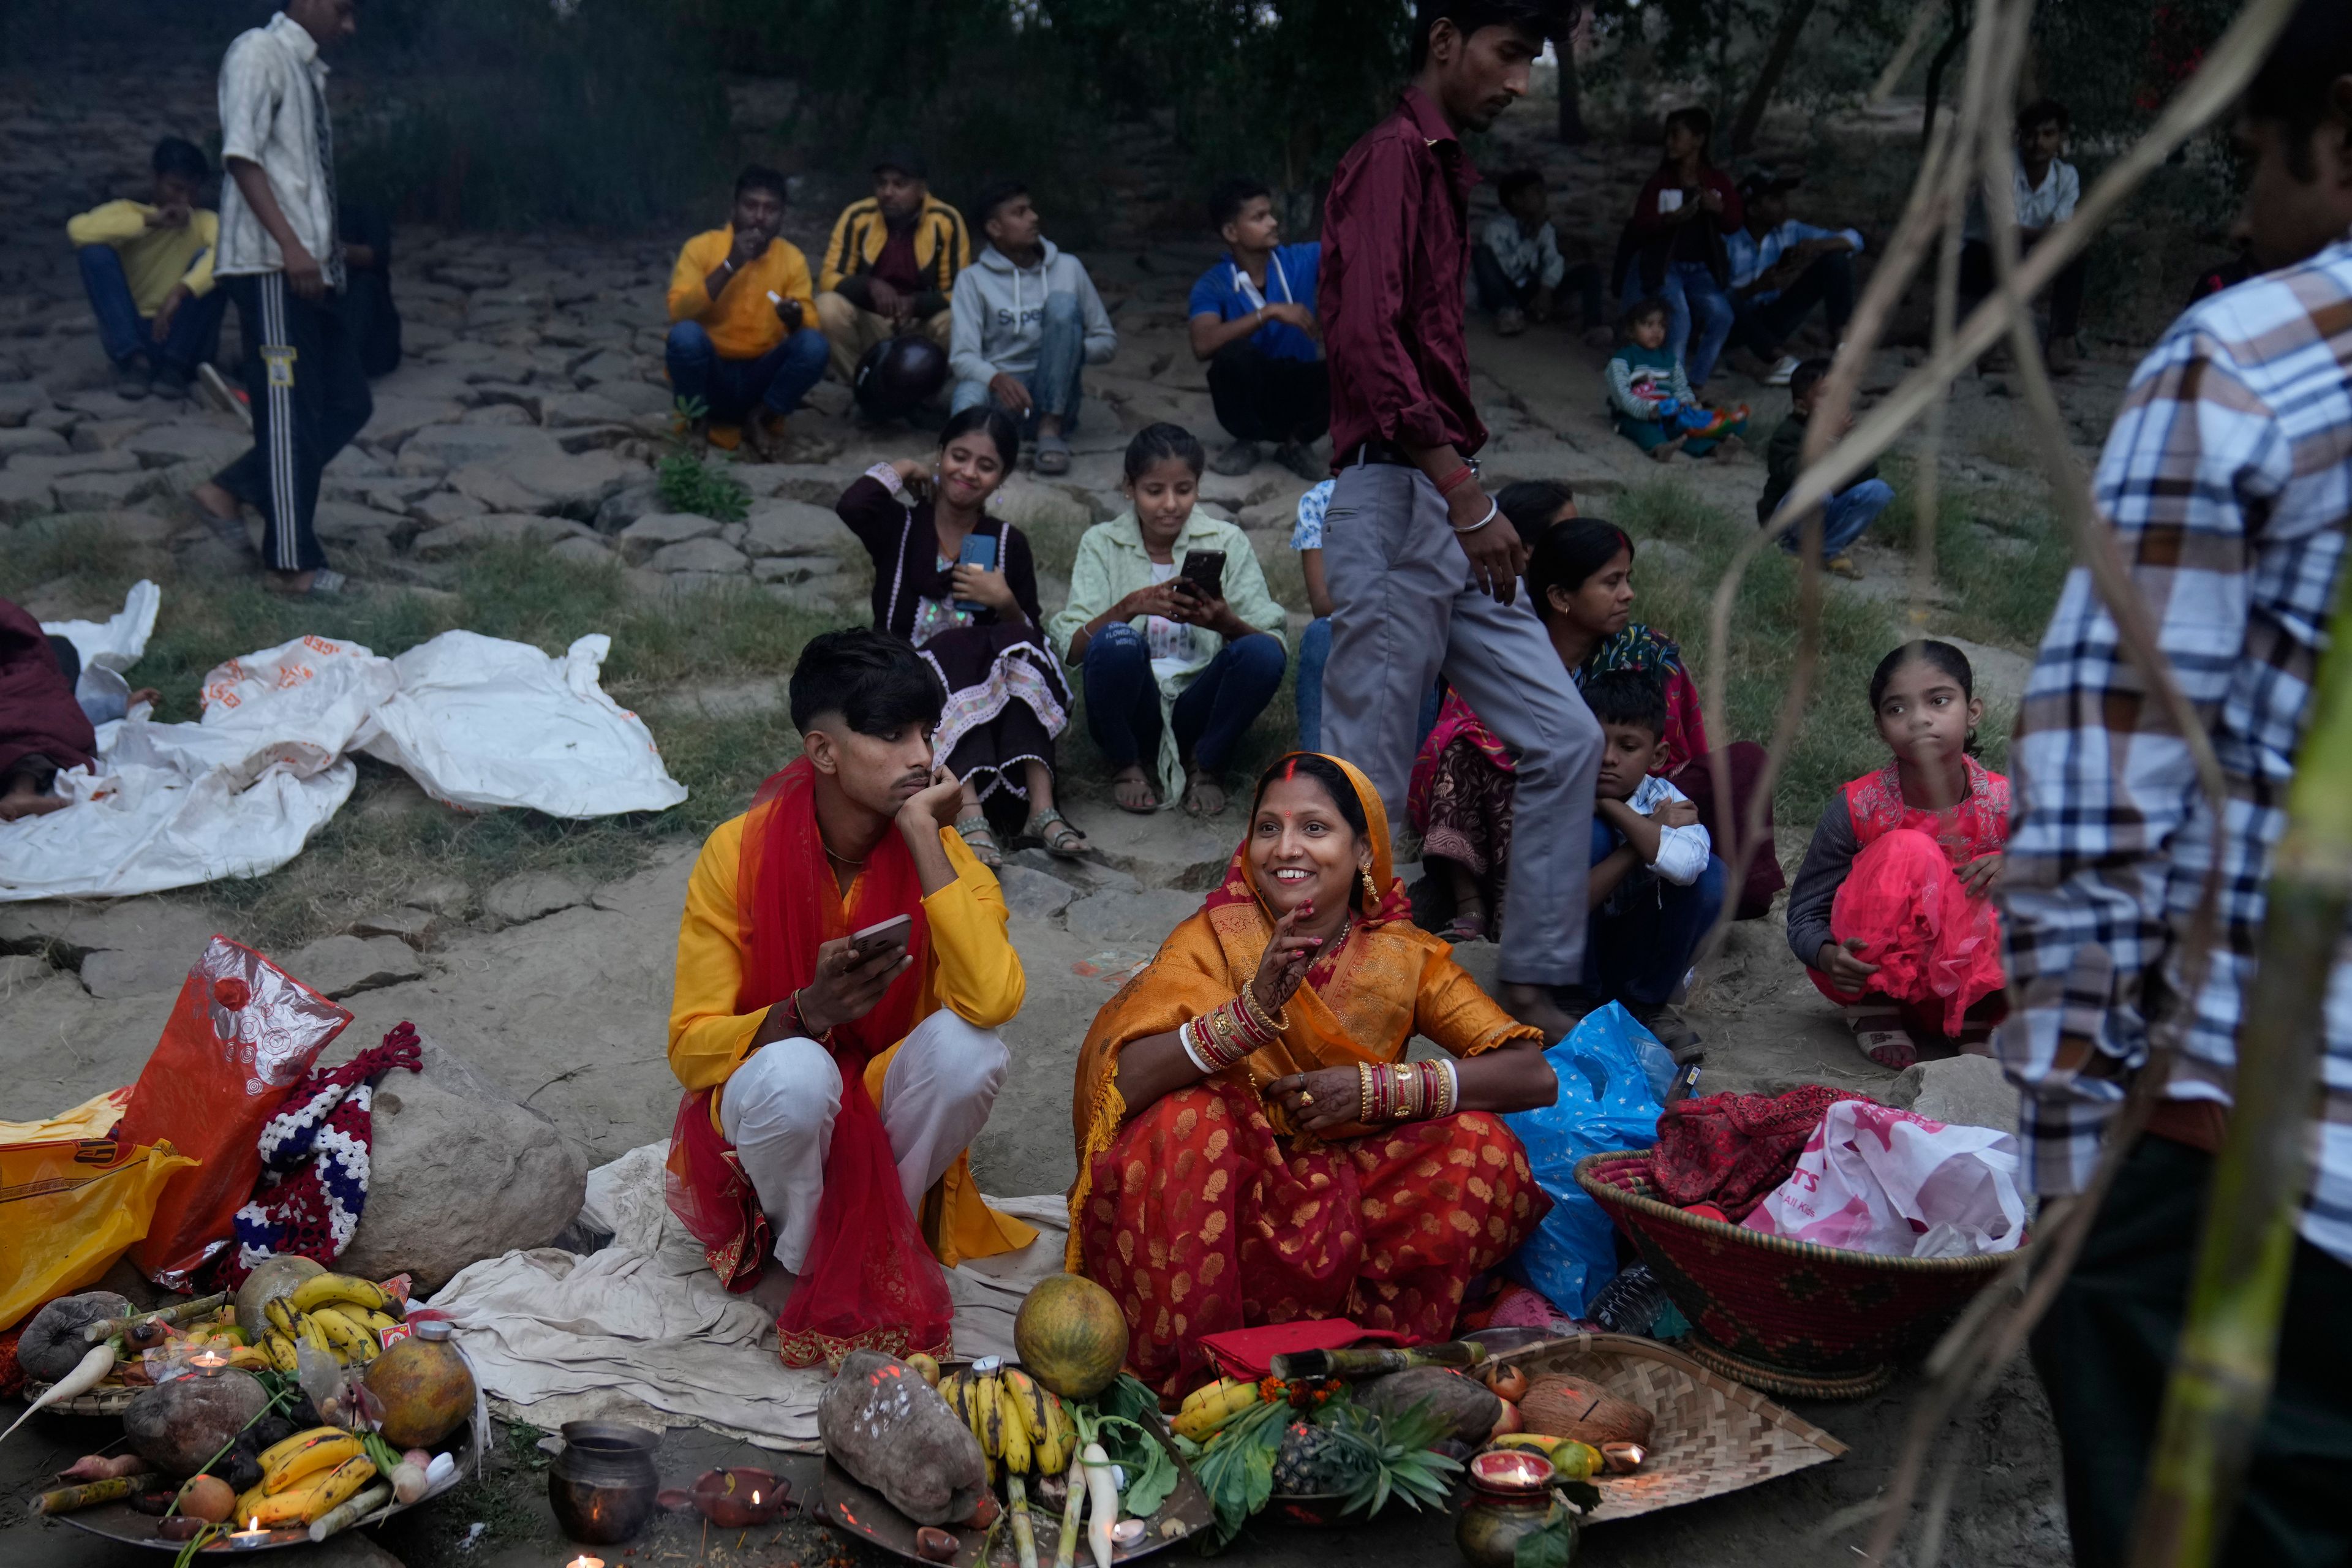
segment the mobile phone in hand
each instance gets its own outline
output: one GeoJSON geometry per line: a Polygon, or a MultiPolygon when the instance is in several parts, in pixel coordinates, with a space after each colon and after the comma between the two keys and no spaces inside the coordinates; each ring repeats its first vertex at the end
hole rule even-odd
{"type": "Polygon", "coordinates": [[[1223,598],[1222,581],[1226,554],[1221,550],[1195,550],[1188,552],[1180,569],[1178,581],[1188,584],[1205,599],[1213,600],[1223,598]]]}
{"type": "MultiPolygon", "coordinates": [[[[999,541],[995,537],[972,534],[965,539],[959,552],[958,564],[986,572],[994,570],[999,541]]],[[[987,607],[976,602],[959,599],[954,602],[954,607],[964,612],[978,614],[987,607]]]]}
{"type": "Polygon", "coordinates": [[[887,950],[896,949],[903,952],[908,944],[912,923],[910,915],[899,914],[852,933],[851,941],[853,955],[856,962],[863,963],[887,950]]]}

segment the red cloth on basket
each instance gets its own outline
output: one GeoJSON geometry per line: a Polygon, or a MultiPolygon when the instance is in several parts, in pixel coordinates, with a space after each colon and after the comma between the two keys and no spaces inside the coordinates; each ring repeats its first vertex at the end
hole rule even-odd
{"type": "MultiPolygon", "coordinates": [[[[946,1353],[951,1343],[952,1304],[944,1276],[904,1197],[887,1133],[864,1079],[868,1062],[901,1040],[914,1023],[927,962],[928,932],[919,875],[903,837],[891,831],[874,847],[844,907],[825,858],[814,807],[814,767],[804,757],[766,781],[747,816],[738,883],[744,968],[737,1011],[747,1014],[772,1005],[814,979],[819,944],[903,912],[913,918],[908,951],[912,961],[863,1019],[834,1028],[824,1042],[841,1076],[842,1098],[831,1135],[815,1229],[800,1279],[777,1321],[780,1356],[788,1366],[811,1366],[856,1348],[946,1353]]],[[[754,1284],[768,1252],[766,1222],[730,1144],[712,1128],[709,1089],[684,1096],[676,1125],[668,1186],[669,1204],[732,1290],[754,1284]]]]}
{"type": "Polygon", "coordinates": [[[1789,1176],[1811,1135],[1833,1102],[1867,1096],[1811,1084],[1779,1096],[1720,1094],[1671,1103],[1660,1116],[1657,1144],[1650,1152],[1651,1180],[1665,1200],[1684,1208],[1703,1202],[1714,1203],[1736,1224],[1789,1176]]]}

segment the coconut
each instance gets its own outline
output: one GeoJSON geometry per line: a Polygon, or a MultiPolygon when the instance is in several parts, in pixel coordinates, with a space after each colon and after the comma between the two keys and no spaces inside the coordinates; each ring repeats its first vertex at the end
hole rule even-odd
{"type": "Polygon", "coordinates": [[[268,1395],[257,1380],[243,1371],[225,1370],[205,1377],[184,1377],[149,1388],[133,1396],[122,1417],[124,1432],[133,1451],[156,1469],[173,1478],[193,1476],[232,1443],[268,1403],[268,1395]]]}
{"type": "Polygon", "coordinates": [[[1116,1300],[1098,1284],[1078,1276],[1062,1273],[1047,1277],[1029,1292],[1016,1316],[1013,1339],[1021,1365],[1043,1386],[1063,1398],[1089,1399],[1118,1378],[1129,1347],[1129,1328],[1116,1300]]]}
{"type": "Polygon", "coordinates": [[[121,1318],[131,1310],[128,1299],[110,1291],[94,1290],[55,1299],[42,1307],[21,1333],[16,1349],[16,1358],[29,1381],[52,1384],[74,1371],[91,1347],[83,1339],[83,1330],[94,1321],[121,1318]]]}
{"type": "Polygon", "coordinates": [[[1532,1378],[1528,1394],[1517,1403],[1526,1431],[1553,1436],[1570,1437],[1598,1448],[1608,1443],[1625,1442],[1648,1447],[1655,1418],[1647,1408],[1614,1394],[1591,1380],[1562,1374],[1545,1374],[1532,1378]]]}
{"type": "Polygon", "coordinates": [[[252,1345],[259,1346],[272,1327],[263,1310],[269,1300],[289,1295],[308,1279],[325,1273],[323,1266],[310,1258],[291,1255],[272,1256],[254,1269],[235,1294],[236,1321],[252,1345]]]}

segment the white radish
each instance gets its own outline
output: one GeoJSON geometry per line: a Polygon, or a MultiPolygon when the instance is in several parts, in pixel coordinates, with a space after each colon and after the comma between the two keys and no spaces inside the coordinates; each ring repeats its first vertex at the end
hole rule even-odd
{"type": "Polygon", "coordinates": [[[1088,1539],[1097,1568],[1111,1568],[1113,1558],[1112,1527],[1118,1518],[1118,1489],[1114,1468],[1100,1443],[1089,1442],[1083,1453],[1089,1507],[1088,1539]]]}
{"type": "Polygon", "coordinates": [[[425,1495],[429,1485],[426,1468],[404,1460],[394,1468],[389,1478],[395,1500],[403,1506],[414,1503],[425,1495]]]}
{"type": "Polygon", "coordinates": [[[34,1413],[47,1406],[77,1397],[97,1386],[115,1366],[116,1352],[111,1342],[95,1346],[87,1352],[72,1372],[61,1378],[34,1401],[5,1432],[0,1432],[0,1441],[4,1441],[34,1413]]]}

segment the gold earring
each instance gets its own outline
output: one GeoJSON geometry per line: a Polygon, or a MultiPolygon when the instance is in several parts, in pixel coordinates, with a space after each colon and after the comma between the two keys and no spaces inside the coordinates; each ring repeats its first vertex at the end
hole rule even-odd
{"type": "Polygon", "coordinates": [[[1368,914],[1376,910],[1379,901],[1379,891],[1371,872],[1368,867],[1360,869],[1360,873],[1364,892],[1365,910],[1368,914]]]}

